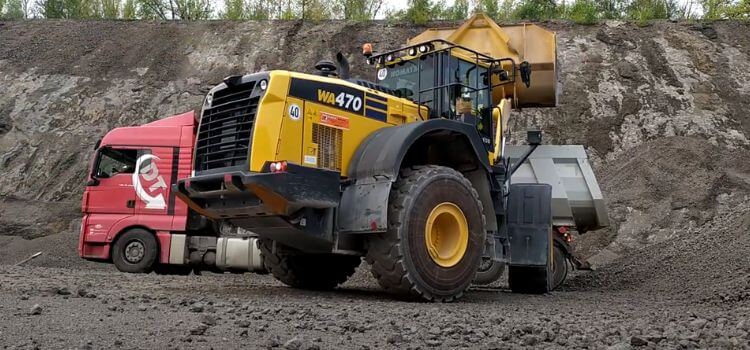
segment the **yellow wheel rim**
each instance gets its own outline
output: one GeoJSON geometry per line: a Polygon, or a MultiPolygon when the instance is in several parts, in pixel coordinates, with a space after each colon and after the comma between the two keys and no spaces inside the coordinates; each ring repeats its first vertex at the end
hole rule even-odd
{"type": "Polygon", "coordinates": [[[425,228],[425,241],[428,253],[434,262],[438,265],[444,267],[451,267],[456,265],[462,259],[466,252],[469,234],[467,220],[460,208],[453,203],[445,202],[436,206],[428,216],[425,228]]]}

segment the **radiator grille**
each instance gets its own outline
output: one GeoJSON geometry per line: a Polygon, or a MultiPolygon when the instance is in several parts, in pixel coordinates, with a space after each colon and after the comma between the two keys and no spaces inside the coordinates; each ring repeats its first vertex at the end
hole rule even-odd
{"type": "Polygon", "coordinates": [[[257,111],[259,100],[259,96],[251,97],[255,83],[251,82],[215,92],[213,97],[212,106],[203,112],[198,132],[196,146],[195,171],[203,171],[245,164],[249,156],[252,127],[257,111]]]}
{"type": "Polygon", "coordinates": [[[318,166],[324,168],[332,170],[341,170],[342,155],[341,151],[342,149],[343,131],[340,129],[330,127],[315,123],[313,123],[312,138],[314,143],[318,144],[318,166]]]}

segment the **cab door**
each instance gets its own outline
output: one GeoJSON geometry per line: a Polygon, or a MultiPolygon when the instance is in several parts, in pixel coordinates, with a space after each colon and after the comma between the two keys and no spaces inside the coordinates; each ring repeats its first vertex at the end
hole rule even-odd
{"type": "Polygon", "coordinates": [[[98,152],[90,182],[87,187],[86,209],[87,213],[96,214],[108,214],[131,215],[135,214],[136,198],[132,183],[132,176],[138,156],[139,149],[123,147],[102,147],[98,152]]]}
{"type": "Polygon", "coordinates": [[[137,172],[133,179],[134,192],[136,196],[136,204],[135,211],[139,223],[155,230],[171,230],[174,201],[171,197],[171,186],[175,179],[173,165],[174,152],[172,147],[150,147],[141,154],[136,161],[135,168],[137,172]]]}

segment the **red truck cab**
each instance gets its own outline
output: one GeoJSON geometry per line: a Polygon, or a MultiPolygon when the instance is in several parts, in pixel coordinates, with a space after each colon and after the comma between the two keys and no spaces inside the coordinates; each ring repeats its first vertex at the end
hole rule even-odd
{"type": "Polygon", "coordinates": [[[87,184],[82,199],[82,219],[78,251],[83,259],[111,262],[122,272],[147,273],[187,274],[192,270],[201,270],[266,273],[255,234],[235,227],[225,227],[221,230],[211,221],[189,209],[187,205],[175,196],[172,187],[180,179],[189,178],[193,169],[193,152],[197,127],[194,112],[187,112],[139,126],[114,128],[97,143],[95,154],[90,164],[87,184]]]}
{"type": "Polygon", "coordinates": [[[136,266],[141,259],[156,259],[147,263],[149,269],[157,264],[169,264],[172,234],[186,232],[188,217],[188,208],[184,202],[177,200],[170,189],[177,179],[189,177],[192,167],[192,153],[195,137],[196,122],[193,111],[139,126],[117,128],[108,132],[99,142],[89,170],[88,181],[82,198],[82,211],[83,215],[79,243],[79,255],[86,259],[110,261],[116,255],[123,253],[126,262],[136,266]],[[142,237],[135,240],[121,252],[114,252],[113,245],[127,232],[145,232],[152,235],[152,239],[142,237]],[[155,257],[150,257],[150,248],[151,239],[156,240],[158,253],[155,257]]]}

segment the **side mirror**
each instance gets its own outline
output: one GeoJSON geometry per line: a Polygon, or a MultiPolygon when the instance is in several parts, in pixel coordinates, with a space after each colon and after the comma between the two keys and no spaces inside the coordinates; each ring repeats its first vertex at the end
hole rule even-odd
{"type": "Polygon", "coordinates": [[[89,180],[86,185],[89,186],[98,186],[100,183],[99,179],[93,178],[89,180]]]}
{"type": "Polygon", "coordinates": [[[531,130],[527,131],[527,143],[530,145],[540,145],[542,142],[542,131],[540,130],[531,130]]]}

